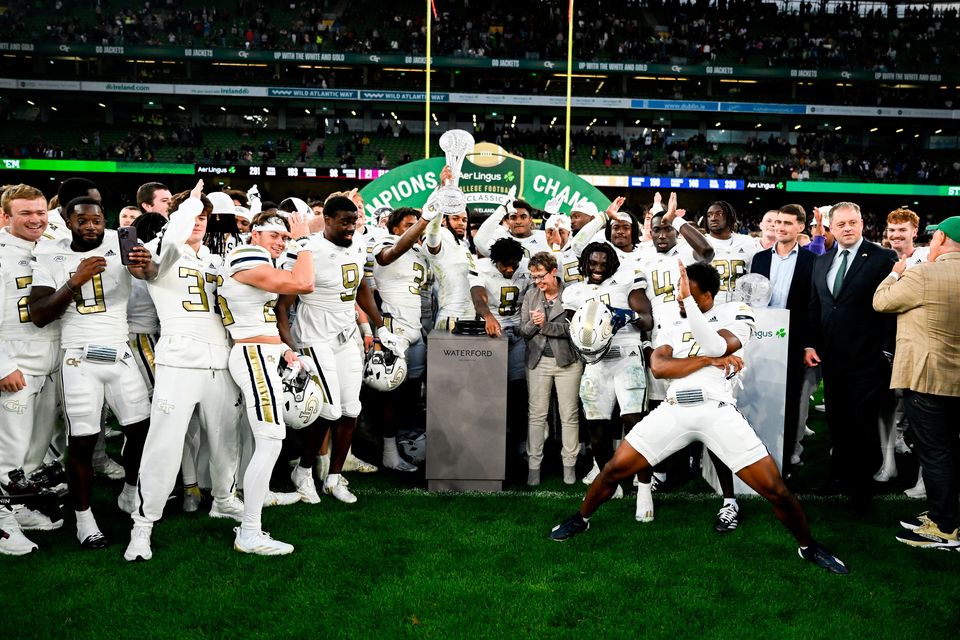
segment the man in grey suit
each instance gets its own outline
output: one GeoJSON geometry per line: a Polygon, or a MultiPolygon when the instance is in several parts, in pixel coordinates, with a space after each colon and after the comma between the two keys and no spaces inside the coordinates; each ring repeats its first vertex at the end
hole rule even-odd
{"type": "Polygon", "coordinates": [[[822,365],[827,420],[832,445],[831,478],[823,493],[844,493],[851,498],[855,510],[862,511],[869,507],[874,473],[881,465],[878,420],[881,397],[889,385],[896,330],[891,317],[873,311],[873,296],[879,284],[890,272],[896,261],[896,253],[863,239],[863,221],[859,206],[851,202],[840,202],[830,209],[831,230],[836,239],[836,246],[814,262],[804,361],[809,368],[822,365]]]}

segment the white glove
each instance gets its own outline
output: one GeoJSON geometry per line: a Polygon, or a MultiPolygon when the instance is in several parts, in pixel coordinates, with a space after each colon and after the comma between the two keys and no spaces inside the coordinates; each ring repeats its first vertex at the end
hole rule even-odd
{"type": "Polygon", "coordinates": [[[548,201],[544,207],[544,211],[550,214],[551,216],[558,213],[563,202],[563,198],[556,196],[548,201]]]}
{"type": "Polygon", "coordinates": [[[441,212],[439,198],[436,191],[433,191],[429,196],[421,212],[421,215],[424,220],[431,221],[437,217],[441,212]]]}
{"type": "Polygon", "coordinates": [[[254,184],[247,192],[248,203],[251,218],[261,212],[261,196],[256,184],[254,184]]]}
{"type": "Polygon", "coordinates": [[[405,349],[400,338],[385,327],[379,327],[377,330],[377,337],[383,346],[384,347],[390,350],[398,357],[403,357],[405,353],[405,349]]]}
{"type": "Polygon", "coordinates": [[[247,192],[247,196],[248,200],[253,199],[261,200],[261,196],[256,184],[253,184],[247,192]]]}
{"type": "Polygon", "coordinates": [[[512,185],[509,190],[507,194],[501,204],[505,209],[508,215],[516,212],[516,210],[513,204],[516,199],[517,188],[516,185],[512,185]]]}

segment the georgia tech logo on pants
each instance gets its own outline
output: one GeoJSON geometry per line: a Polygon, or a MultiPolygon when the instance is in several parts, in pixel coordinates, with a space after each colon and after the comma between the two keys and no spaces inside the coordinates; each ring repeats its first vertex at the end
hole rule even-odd
{"type": "Polygon", "coordinates": [[[174,404],[164,399],[162,399],[157,402],[157,407],[163,414],[168,414],[175,408],[174,404]]]}
{"type": "Polygon", "coordinates": [[[68,358],[65,362],[68,366],[79,367],[80,363],[80,359],[76,358],[68,358]]]}
{"type": "Polygon", "coordinates": [[[26,403],[16,400],[11,399],[6,401],[2,403],[4,410],[21,415],[26,411],[27,405],[26,403]]]}

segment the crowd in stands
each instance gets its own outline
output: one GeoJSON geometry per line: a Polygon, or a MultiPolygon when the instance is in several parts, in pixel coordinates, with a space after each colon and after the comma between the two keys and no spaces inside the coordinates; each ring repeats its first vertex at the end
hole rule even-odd
{"type": "MultiPolygon", "coordinates": [[[[584,128],[573,133],[571,153],[578,171],[650,176],[791,180],[839,180],[874,182],[953,184],[960,182],[960,161],[921,150],[862,147],[850,144],[840,132],[800,135],[793,143],[776,134],[751,136],[744,144],[709,143],[703,134],[683,139],[666,130],[654,129],[626,137],[594,128],[584,128]]],[[[229,146],[212,144],[204,136],[205,127],[172,124],[159,127],[145,127],[102,141],[100,132],[81,133],[73,145],[53,144],[44,138],[0,145],[0,155],[9,158],[44,158],[188,163],[303,164],[349,168],[360,166],[393,167],[410,162],[419,151],[419,138],[415,142],[405,126],[381,122],[375,132],[352,131],[341,120],[328,141],[324,133],[301,129],[279,131],[244,128],[234,131],[229,146]],[[410,146],[392,156],[383,149],[385,140],[411,140],[410,146]]],[[[478,137],[498,144],[512,154],[548,162],[560,162],[563,150],[563,131],[560,127],[540,128],[487,125],[476,128],[478,137]]]]}
{"type": "MultiPolygon", "coordinates": [[[[902,18],[886,10],[860,11],[857,4],[801,4],[798,11],[755,0],[731,0],[715,3],[672,0],[630,0],[623,2],[579,3],[576,8],[575,47],[579,58],[690,64],[726,63],[781,67],[931,71],[957,63],[960,52],[953,36],[960,24],[957,9],[904,8],[902,18]]],[[[37,23],[27,8],[14,6],[0,17],[0,25],[9,36],[65,43],[82,42],[109,45],[193,46],[373,53],[424,53],[425,19],[422,3],[405,0],[385,4],[344,3],[341,14],[333,3],[294,2],[273,8],[245,0],[222,6],[164,0],[134,8],[105,0],[93,6],[72,0],[56,0],[58,18],[37,23]]],[[[567,12],[565,3],[545,3],[538,0],[492,0],[481,4],[467,1],[440,4],[435,26],[434,54],[471,57],[528,57],[531,53],[547,60],[566,56],[567,12]]]]}

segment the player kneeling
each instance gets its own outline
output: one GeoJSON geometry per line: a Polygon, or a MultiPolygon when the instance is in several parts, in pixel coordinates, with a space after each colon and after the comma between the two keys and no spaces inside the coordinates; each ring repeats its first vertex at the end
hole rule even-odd
{"type": "Polygon", "coordinates": [[[242,393],[256,447],[244,475],[244,511],[241,526],[236,529],[234,547],[237,551],[262,555],[282,555],[292,553],[294,546],[273,539],[261,529],[261,511],[268,492],[271,473],[280,452],[285,430],[282,402],[284,389],[278,369],[282,359],[291,366],[298,362],[295,352],[281,342],[274,309],[279,295],[310,293],[314,288],[313,262],[307,244],[309,232],[306,222],[299,214],[290,214],[289,223],[278,216],[265,212],[256,216],[252,222],[250,244],[237,247],[227,255],[221,274],[223,282],[218,291],[220,311],[225,325],[235,343],[229,357],[229,371],[242,393]],[[285,252],[299,251],[291,272],[276,268],[274,262],[285,252]],[[287,247],[287,241],[292,237],[296,240],[287,247]]]}
{"type": "Polygon", "coordinates": [[[700,441],[718,456],[749,486],[772,503],[777,516],[800,543],[800,556],[834,573],[848,574],[846,566],[812,539],[806,517],[797,499],[786,487],[773,460],[758,437],[736,408],[732,390],[732,379],[743,366],[742,349],[753,333],[753,312],[747,305],[731,304],[714,308],[714,298],[720,286],[719,274],[709,265],[695,264],[685,269],[681,263],[678,287],[681,318],[676,324],[661,333],[661,345],[652,353],[651,366],[655,377],[671,379],[666,400],[631,430],[589,489],[579,511],[552,530],[549,537],[561,542],[588,529],[590,516],[614,494],[619,481],[639,473],[648,473],[653,466],[694,441],[700,441]]]}

